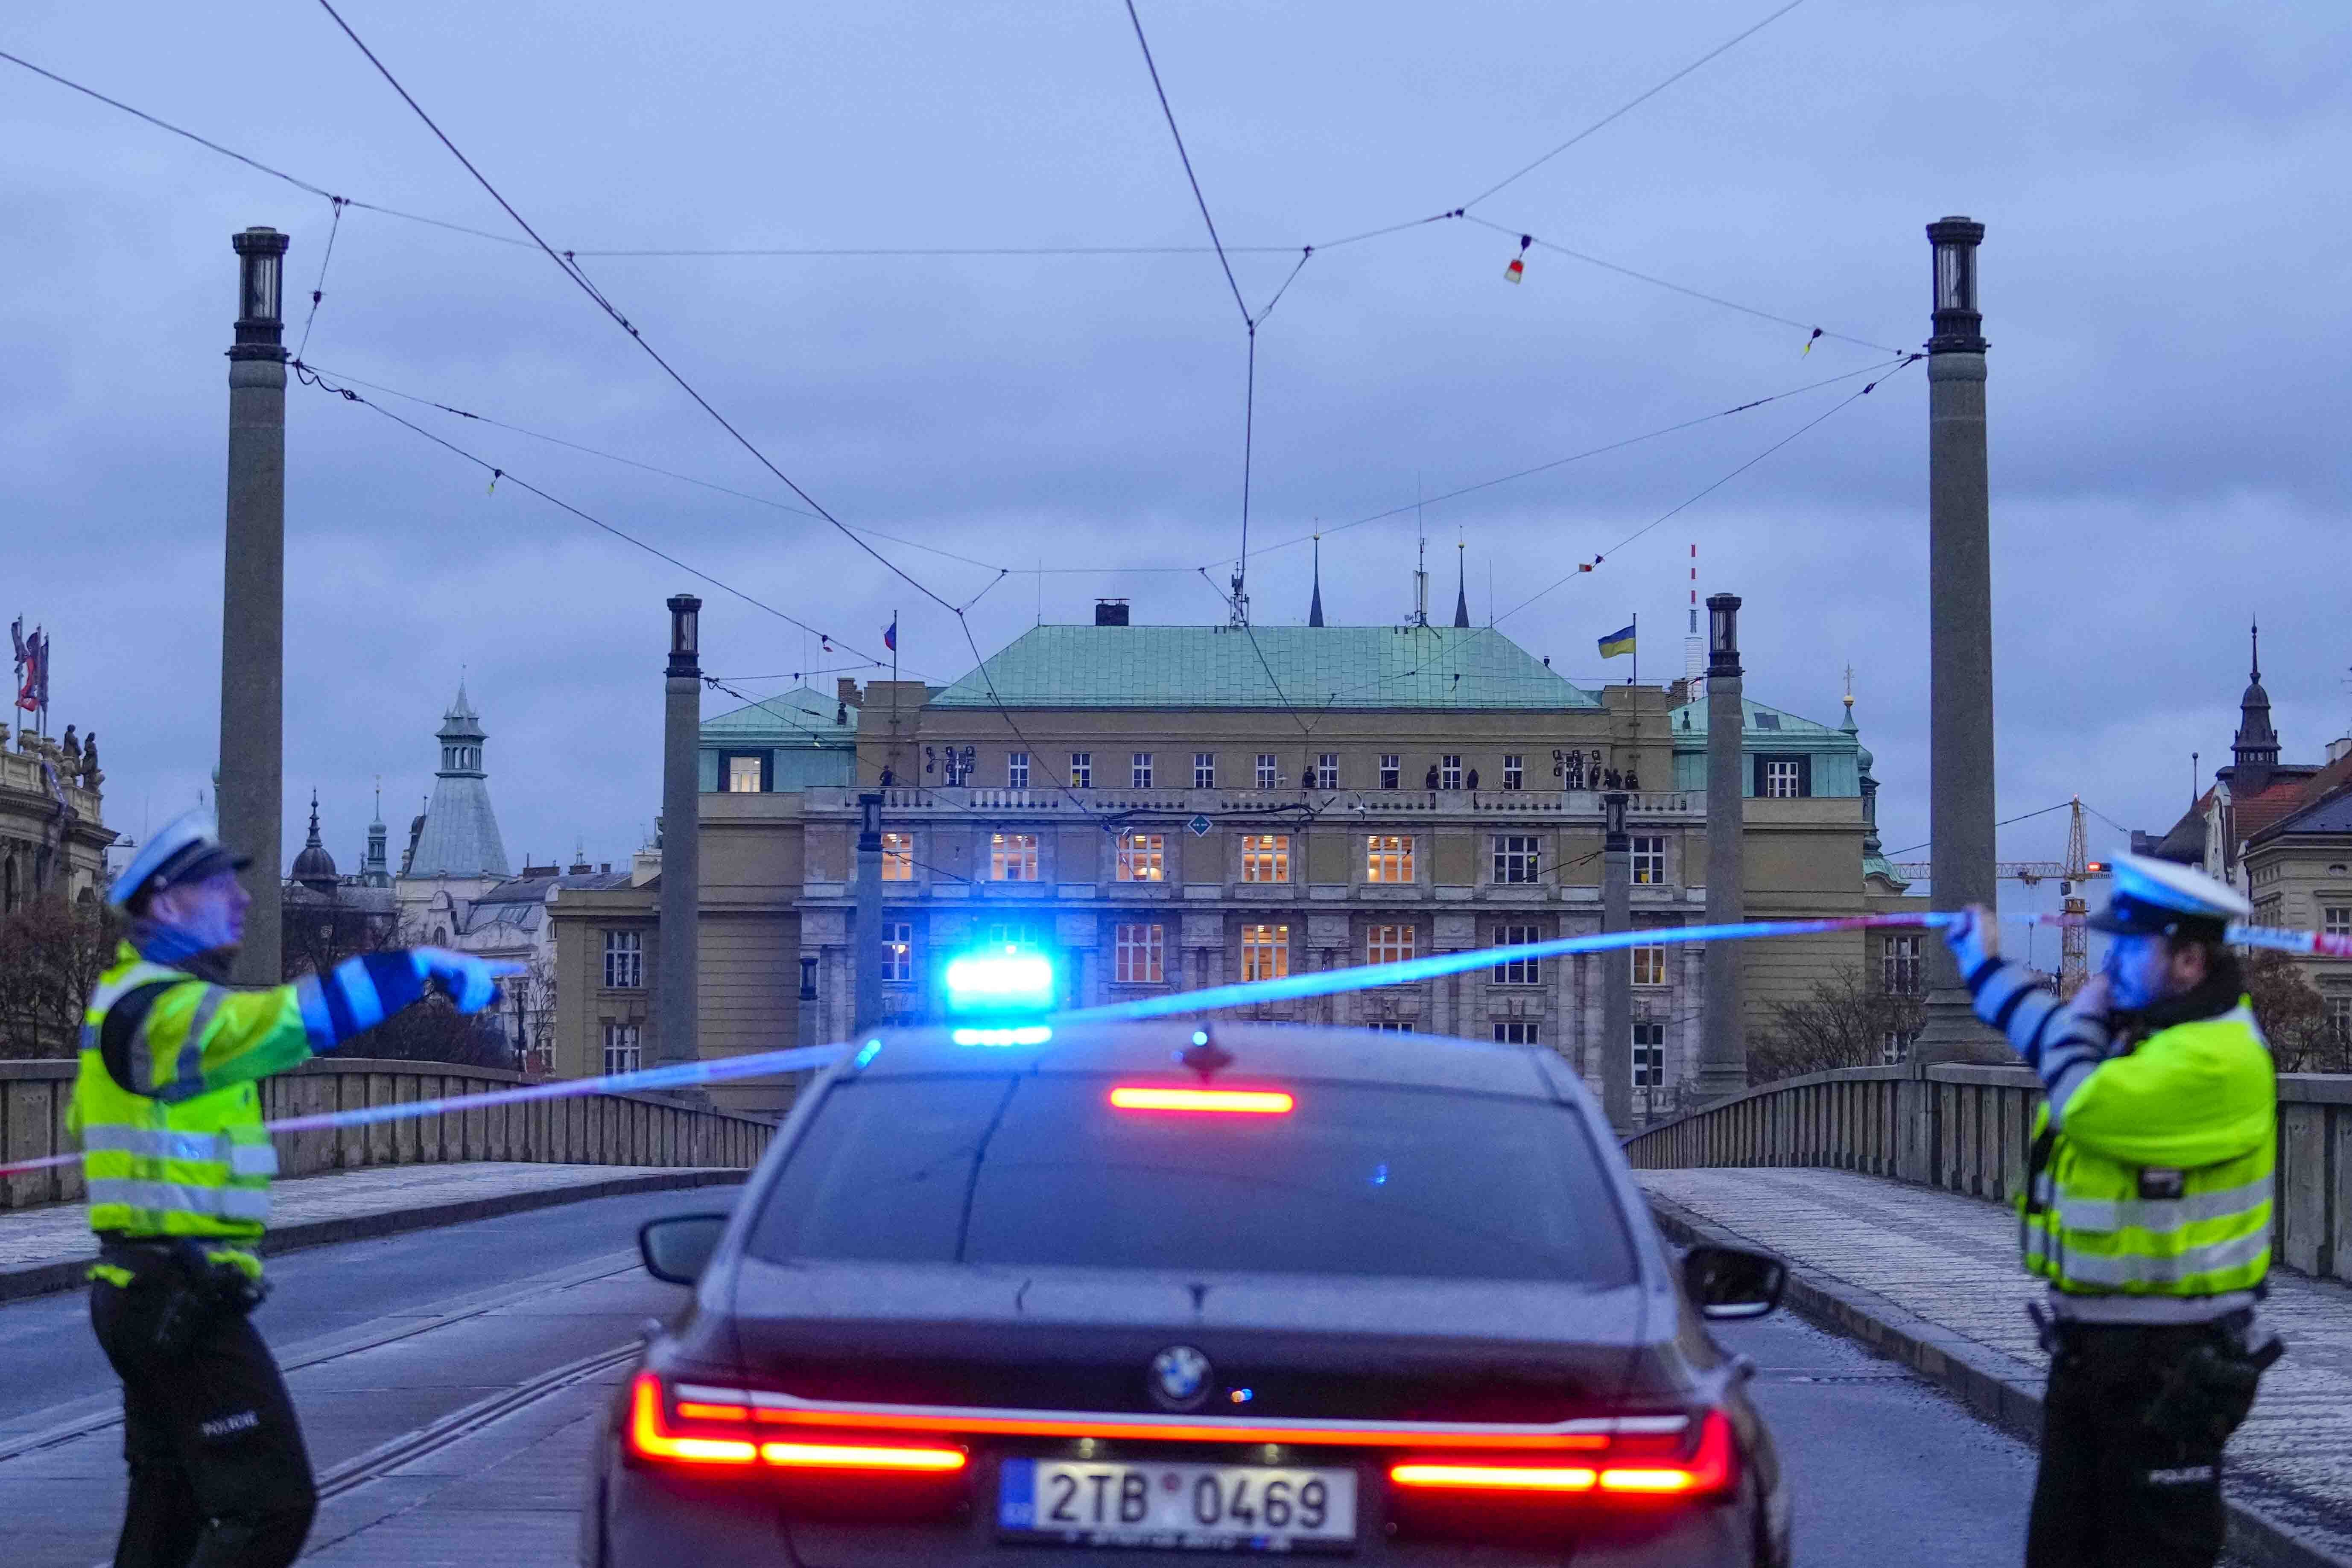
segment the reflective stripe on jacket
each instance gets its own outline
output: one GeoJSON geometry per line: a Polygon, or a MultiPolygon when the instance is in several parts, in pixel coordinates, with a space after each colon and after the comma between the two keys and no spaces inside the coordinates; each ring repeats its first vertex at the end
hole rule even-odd
{"type": "Polygon", "coordinates": [[[298,985],[238,991],[144,960],[126,943],[95,991],[85,1013],[77,1079],[67,1124],[82,1141],[90,1226],[135,1237],[183,1236],[247,1239],[260,1236],[268,1215],[268,1179],[277,1170],[277,1156],[264,1128],[255,1079],[295,1065],[310,1054],[298,985]],[[117,1061],[110,1068],[105,1047],[109,1015],[126,1004],[140,1009],[125,1047],[118,1024],[117,1061]]]}
{"type": "Polygon", "coordinates": [[[2275,1133],[2275,1083],[2271,1058],[2248,1002],[2229,1013],[2163,1028],[2129,1054],[2100,1062],[2068,1094],[2054,1126],[2047,1104],[2037,1112],[2028,1183],[2018,1201],[2024,1266],[2064,1292],[2191,1297],[2248,1289],[2263,1281],[2270,1264],[2275,1133]]]}

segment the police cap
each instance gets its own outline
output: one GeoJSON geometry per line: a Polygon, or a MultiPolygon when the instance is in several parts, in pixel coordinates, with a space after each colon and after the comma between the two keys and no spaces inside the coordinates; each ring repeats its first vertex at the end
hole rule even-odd
{"type": "Polygon", "coordinates": [[[199,809],[183,815],[155,832],[110,888],[107,900],[117,908],[127,908],[141,897],[173,886],[200,881],[225,871],[241,871],[253,864],[250,857],[234,855],[218,841],[216,823],[208,812],[199,809]]]}
{"type": "Polygon", "coordinates": [[[2165,935],[2220,940],[2231,921],[2246,920],[2252,912],[2250,902],[2231,888],[2197,870],[2171,861],[2129,854],[2119,856],[2115,863],[2114,888],[2107,908],[2087,921],[2091,928],[2120,935],[2165,935]]]}

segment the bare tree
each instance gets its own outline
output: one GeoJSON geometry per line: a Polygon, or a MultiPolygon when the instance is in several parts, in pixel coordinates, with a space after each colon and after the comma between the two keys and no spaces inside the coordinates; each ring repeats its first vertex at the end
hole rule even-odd
{"type": "Polygon", "coordinates": [[[2324,999],[2291,954],[2273,950],[2255,950],[2244,964],[2246,989],[2261,1028],[2268,1041],[2277,1070],[2284,1072],[2343,1072],[2352,1069],[2352,1049],[2326,1026],[2324,999]]]}
{"type": "Polygon", "coordinates": [[[1818,1071],[1880,1064],[1887,1060],[1889,1041],[1906,1042],[1916,1037],[1925,1020],[1921,998],[1890,992],[1870,984],[1859,966],[1845,966],[1817,981],[1797,999],[1769,1003],[1768,1026],[1748,1046],[1748,1079],[1752,1085],[1818,1071]]]}
{"type": "Polygon", "coordinates": [[[111,909],[93,898],[77,902],[55,892],[37,898],[0,919],[0,1057],[20,1059],[71,1057],[76,1051],[79,1027],[88,1002],[120,941],[120,924],[111,909]]]}

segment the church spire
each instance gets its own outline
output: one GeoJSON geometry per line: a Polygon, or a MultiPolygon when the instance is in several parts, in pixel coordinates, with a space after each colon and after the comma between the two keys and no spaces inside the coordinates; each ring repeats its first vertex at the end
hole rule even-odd
{"type": "Polygon", "coordinates": [[[1313,536],[1314,561],[1313,574],[1314,585],[1308,624],[1312,627],[1322,627],[1325,624],[1319,582],[1319,531],[1313,536]]]}
{"type": "Polygon", "coordinates": [[[2280,746],[2271,718],[2271,702],[2261,680],[2259,663],[2259,623],[2250,626],[2251,660],[2249,683],[2242,697],[2241,723],[2233,739],[2233,791],[2258,792],[2266,784],[2268,773],[2278,764],[2280,746]]]}
{"type": "Polygon", "coordinates": [[[1453,625],[1458,628],[1468,628],[1471,625],[1466,602],[1466,543],[1457,542],[1457,602],[1453,625]]]}

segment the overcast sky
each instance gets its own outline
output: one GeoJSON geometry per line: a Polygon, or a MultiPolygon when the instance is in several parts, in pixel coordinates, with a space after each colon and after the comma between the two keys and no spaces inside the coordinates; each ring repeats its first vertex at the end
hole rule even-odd
{"type": "MultiPolygon", "coordinates": [[[[1518,288],[1503,280],[1520,231],[1759,311],[1903,350],[1927,332],[1927,219],[1958,211],[1985,221],[2001,815],[2081,795],[2123,825],[2168,826],[2189,797],[2191,751],[2225,761],[2254,614],[2286,757],[2311,760],[2350,722],[2345,435],[2352,40],[2338,5],[1807,3],[1456,219],[1318,252],[1260,329],[1253,542],[1279,542],[1886,360],[1881,351],[1693,299],[1538,247],[1518,288]]],[[[1203,231],[1119,3],[630,5],[347,2],[343,13],[472,160],[559,249],[1198,246],[1203,231]]],[[[1239,536],[1244,330],[1213,256],[583,259],[601,289],[715,404],[839,518],[990,565],[873,541],[922,584],[970,611],[982,649],[1121,594],[1142,622],[1214,622],[1239,536]]],[[[55,637],[54,718],[101,734],[110,823],[134,834],[196,799],[215,749],[230,232],[257,222],[288,230],[289,340],[320,276],[329,204],[0,62],[0,196],[14,219],[0,300],[10,369],[0,380],[0,606],[55,637]]],[[[488,727],[491,786],[511,856],[625,858],[656,814],[665,595],[703,594],[705,668],[761,695],[833,664],[803,632],[602,532],[362,408],[299,385],[289,390],[286,817],[289,855],[315,784],[337,858],[355,862],[379,775],[396,839],[432,780],[434,727],[463,673],[488,727]]],[[[1750,693],[1832,723],[1850,664],[1892,850],[1927,839],[1926,378],[1913,365],[1622,550],[1612,547],[1846,397],[1869,374],[1425,509],[1443,611],[1462,542],[1475,619],[1503,614],[1598,552],[1605,563],[1499,623],[1571,677],[1599,679],[1594,638],[1640,615],[1644,677],[1678,673],[1690,543],[1706,590],[1741,593],[1750,693]]],[[[1214,218],[1236,272],[1257,310],[1312,245],[1455,207],[1775,8],[1768,0],[1438,5],[1145,1],[1143,17],[1214,218]]],[[[768,499],[793,500],[539,253],[358,209],[343,218],[305,357],[334,371],[768,499]]],[[[0,25],[2,47],[337,193],[502,234],[513,227],[314,5],[82,6],[34,0],[0,25]]],[[[366,395],[737,588],[871,652],[895,612],[907,670],[950,680],[972,663],[956,620],[820,521],[368,392],[366,395]]],[[[1324,539],[1325,605],[1335,621],[1391,623],[1410,609],[1411,511],[1324,539]]],[[[1302,544],[1255,558],[1248,584],[1261,625],[1305,618],[1309,554],[1302,544]]],[[[2003,831],[2004,855],[2057,855],[2063,813],[2003,831]]]]}

